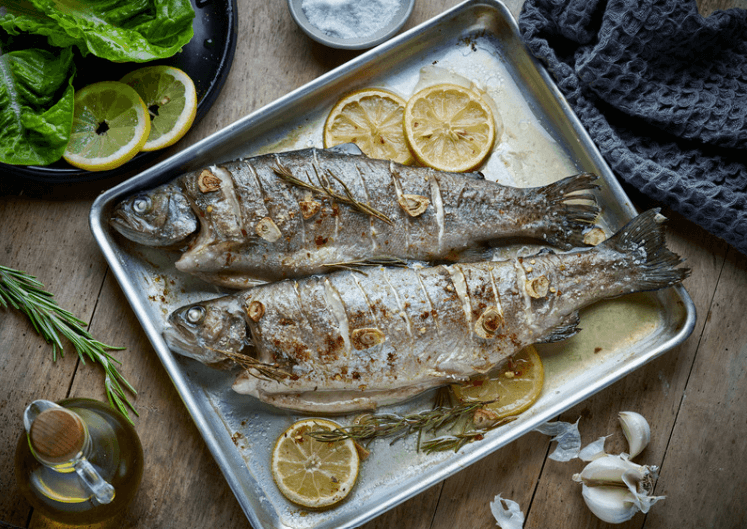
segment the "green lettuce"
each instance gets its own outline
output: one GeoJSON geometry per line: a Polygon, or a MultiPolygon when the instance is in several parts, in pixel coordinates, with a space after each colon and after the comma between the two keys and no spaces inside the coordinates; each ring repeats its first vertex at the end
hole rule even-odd
{"type": "Polygon", "coordinates": [[[41,49],[26,49],[8,52],[3,52],[3,43],[0,41],[0,162],[23,165],[46,165],[60,159],[69,141],[73,117],[74,94],[72,82],[75,72],[72,49],[60,50],[56,53],[41,49]]]}
{"type": "Polygon", "coordinates": [[[91,54],[116,62],[141,62],[170,57],[179,51],[193,36],[192,23],[194,12],[189,0],[20,0],[0,9],[0,26],[12,36],[23,32],[46,36],[51,45],[65,49],[75,44],[83,55],[91,54]]]}

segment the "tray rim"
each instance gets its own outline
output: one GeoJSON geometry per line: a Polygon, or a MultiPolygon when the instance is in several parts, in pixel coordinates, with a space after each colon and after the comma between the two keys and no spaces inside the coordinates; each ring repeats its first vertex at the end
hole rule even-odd
{"type": "MultiPolygon", "coordinates": [[[[112,238],[101,215],[110,201],[139,189],[153,185],[191,162],[199,155],[222,143],[225,137],[250,128],[268,113],[281,110],[303,96],[312,93],[337,79],[348,71],[363,66],[383,51],[395,48],[436,27],[440,21],[466,10],[482,7],[496,9],[516,34],[519,30],[515,20],[501,0],[466,0],[429,20],[370,50],[286,94],[137,175],[104,192],[95,200],[89,215],[90,229],[124,293],[202,436],[250,522],[256,527],[264,527],[257,514],[242,496],[243,488],[236,474],[231,468],[195,398],[155,325],[146,316],[146,308],[128,283],[129,279],[112,246],[112,238]]],[[[484,457],[600,391],[681,343],[690,335],[695,326],[696,317],[694,304],[683,285],[672,288],[679,297],[684,313],[681,329],[666,341],[622,367],[616,368],[581,391],[572,399],[559,402],[533,417],[519,429],[501,433],[496,437],[481,443],[465,457],[454,457],[448,464],[420,480],[417,486],[397,490],[384,501],[337,526],[341,528],[355,527],[376,517],[484,457]]],[[[613,173],[544,66],[526,51],[576,134],[583,140],[587,153],[596,165],[608,172],[606,181],[626,215],[630,218],[638,214],[613,173]]]]}

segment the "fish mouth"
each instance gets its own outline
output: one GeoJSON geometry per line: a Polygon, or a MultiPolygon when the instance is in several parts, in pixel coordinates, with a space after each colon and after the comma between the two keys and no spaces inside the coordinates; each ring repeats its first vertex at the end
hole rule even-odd
{"type": "Polygon", "coordinates": [[[147,244],[152,241],[152,236],[148,227],[139,219],[133,216],[120,206],[118,206],[111,215],[109,222],[114,229],[127,238],[135,242],[142,244],[147,244]]]}
{"type": "Polygon", "coordinates": [[[166,343],[171,350],[176,353],[196,360],[207,365],[214,367],[220,367],[232,361],[224,355],[199,346],[197,344],[193,332],[177,324],[165,329],[162,334],[166,343]]]}

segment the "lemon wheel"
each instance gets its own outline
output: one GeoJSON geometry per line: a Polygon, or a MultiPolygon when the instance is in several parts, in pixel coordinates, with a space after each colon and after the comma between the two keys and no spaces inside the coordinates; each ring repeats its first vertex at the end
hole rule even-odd
{"type": "Polygon", "coordinates": [[[123,83],[114,81],[105,81],[86,86],[75,94],[73,123],[70,140],[63,156],[66,161],[76,167],[93,171],[109,170],[120,166],[134,157],[141,149],[147,140],[151,125],[146,106],[135,90],[123,83]]]}
{"type": "Polygon", "coordinates": [[[144,102],[151,116],[151,129],[147,140],[141,150],[148,151],[158,150],[172,145],[184,136],[194,122],[197,106],[196,88],[192,80],[184,71],[174,67],[162,65],[139,68],[131,72],[121,79],[122,82],[132,87],[139,95],[144,102]]]}
{"type": "Polygon", "coordinates": [[[530,346],[510,357],[489,375],[477,377],[463,384],[451,386],[455,395],[460,402],[495,401],[485,406],[497,415],[496,419],[500,419],[518,414],[528,409],[540,396],[544,381],[544,369],[540,357],[535,348],[530,346]]]}
{"type": "Polygon", "coordinates": [[[341,501],[348,495],[356,482],[359,468],[359,457],[354,442],[349,439],[332,442],[321,442],[309,436],[308,432],[324,430],[330,431],[340,427],[337,423],[324,419],[304,419],[293,424],[279,436],[272,453],[271,470],[274,480],[284,496],[295,503],[306,507],[317,508],[328,507],[341,501]]]}
{"type": "Polygon", "coordinates": [[[353,92],[342,97],[334,106],[330,112],[324,126],[324,147],[330,147],[344,143],[354,143],[367,155],[373,158],[390,160],[401,163],[408,164],[414,161],[405,139],[402,125],[405,106],[405,100],[393,92],[378,88],[368,88],[353,92]]]}
{"type": "Polygon", "coordinates": [[[411,150],[420,163],[443,171],[458,172],[470,171],[482,164],[492,150],[496,134],[495,120],[489,104],[477,93],[467,88],[452,84],[438,84],[426,88],[413,95],[407,102],[404,117],[404,130],[406,139],[411,150]]]}

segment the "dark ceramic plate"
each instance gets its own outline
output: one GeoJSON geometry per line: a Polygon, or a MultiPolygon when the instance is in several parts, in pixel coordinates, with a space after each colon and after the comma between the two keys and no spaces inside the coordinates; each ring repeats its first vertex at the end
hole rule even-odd
{"type": "MultiPolygon", "coordinates": [[[[91,56],[76,60],[77,73],[74,84],[77,89],[94,82],[108,80],[117,80],[130,71],[146,65],[165,64],[177,67],[186,72],[195,82],[198,102],[195,124],[203,117],[214,103],[223,86],[233,60],[237,38],[237,23],[236,0],[191,0],[195,13],[193,24],[194,36],[181,52],[170,58],[146,63],[114,63],[91,56]]],[[[61,160],[48,166],[28,166],[0,164],[0,174],[12,176],[31,181],[53,183],[70,183],[99,180],[129,173],[153,161],[161,155],[160,151],[140,153],[124,165],[108,171],[90,172],[73,167],[61,160]]]]}

